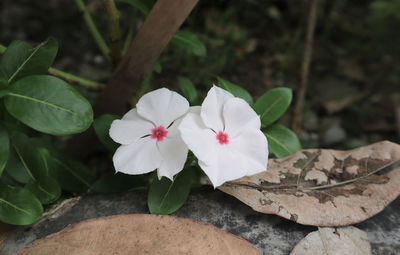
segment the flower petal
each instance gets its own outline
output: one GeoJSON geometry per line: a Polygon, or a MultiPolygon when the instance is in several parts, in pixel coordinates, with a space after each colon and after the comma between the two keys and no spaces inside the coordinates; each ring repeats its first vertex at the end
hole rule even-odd
{"type": "Polygon", "coordinates": [[[246,176],[253,175],[257,173],[265,171],[267,169],[268,159],[268,142],[264,134],[260,130],[248,128],[241,132],[238,136],[230,140],[229,147],[239,155],[245,162],[246,176]]]}
{"type": "Polygon", "coordinates": [[[215,151],[217,152],[213,154],[213,156],[208,158],[207,161],[199,161],[199,165],[209,178],[212,183],[214,188],[221,185],[226,182],[237,179],[246,175],[246,171],[245,162],[241,156],[237,154],[234,150],[233,152],[228,146],[222,145],[215,151]]]}
{"type": "Polygon", "coordinates": [[[242,130],[248,128],[260,129],[261,125],[260,118],[254,110],[250,106],[247,102],[242,99],[238,98],[233,98],[226,101],[224,105],[223,111],[223,115],[225,126],[225,132],[229,134],[232,138],[236,135],[242,130]]]}
{"type": "Polygon", "coordinates": [[[154,170],[160,166],[162,161],[162,157],[156,145],[156,141],[149,137],[145,137],[140,139],[129,145],[123,145],[118,148],[113,157],[113,161],[116,171],[125,173],[133,175],[146,173],[150,172],[154,170]]]}
{"type": "Polygon", "coordinates": [[[116,142],[125,145],[130,144],[142,137],[151,133],[151,129],[155,126],[149,121],[144,119],[138,115],[136,109],[132,109],[126,113],[121,120],[114,120],[111,125],[109,132],[110,137],[116,142]]]}
{"type": "Polygon", "coordinates": [[[165,88],[161,88],[148,93],[141,97],[137,104],[137,108],[138,114],[144,118],[149,120],[153,122],[156,126],[162,125],[166,128],[175,120],[182,116],[187,112],[189,108],[189,104],[187,100],[183,97],[177,93],[169,90],[165,88]]]}
{"type": "Polygon", "coordinates": [[[206,126],[212,129],[216,132],[224,130],[224,124],[222,116],[223,106],[227,100],[235,97],[231,93],[216,86],[213,86],[209,91],[207,95],[202,104],[201,111],[200,115],[205,125],[206,126]]]}
{"type": "Polygon", "coordinates": [[[199,114],[193,113],[188,113],[184,118],[178,128],[180,132],[181,136],[183,140],[187,146],[195,155],[198,159],[207,162],[207,158],[210,157],[218,144],[218,140],[216,138],[216,134],[210,129],[205,126],[199,114]]]}
{"type": "Polygon", "coordinates": [[[183,141],[179,136],[172,138],[167,138],[162,141],[157,143],[158,148],[160,153],[162,157],[162,161],[160,166],[157,171],[158,177],[160,180],[163,175],[171,180],[173,180],[173,176],[182,170],[186,161],[188,152],[188,148],[183,141]]]}
{"type": "MultiPolygon", "coordinates": [[[[178,129],[179,126],[183,119],[186,115],[186,113],[184,116],[179,118],[174,121],[172,125],[168,128],[168,133],[167,137],[171,137],[170,138],[178,136],[180,137],[180,133],[178,129]]],[[[200,114],[200,111],[201,107],[199,106],[193,106],[189,108],[188,113],[194,113],[198,115],[200,114]]]]}

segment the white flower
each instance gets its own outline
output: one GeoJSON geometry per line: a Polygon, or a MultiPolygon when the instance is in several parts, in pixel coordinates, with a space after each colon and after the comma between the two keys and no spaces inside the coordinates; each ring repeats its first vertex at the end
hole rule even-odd
{"type": "Polygon", "coordinates": [[[187,100],[177,93],[164,88],[162,88],[146,94],[139,100],[135,108],[126,113],[121,120],[113,120],[109,133],[111,138],[118,143],[122,144],[117,150],[113,157],[114,166],[116,171],[128,174],[143,174],[157,169],[158,178],[164,176],[172,180],[174,175],[182,170],[187,157],[188,149],[180,137],[177,127],[189,108],[189,104],[187,100]]]}
{"type": "Polygon", "coordinates": [[[199,165],[208,176],[214,187],[220,186],[224,182],[255,174],[266,170],[268,161],[268,143],[266,137],[260,130],[261,125],[259,116],[255,112],[243,99],[237,98],[228,92],[218,87],[214,86],[208,93],[201,107],[200,114],[192,113],[188,113],[184,118],[178,128],[181,133],[182,138],[189,148],[199,160],[199,165]]]}

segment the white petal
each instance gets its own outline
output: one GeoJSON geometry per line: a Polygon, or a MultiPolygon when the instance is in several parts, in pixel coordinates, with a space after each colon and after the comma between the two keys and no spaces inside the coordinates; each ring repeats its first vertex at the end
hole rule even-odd
{"type": "Polygon", "coordinates": [[[242,157],[245,162],[246,176],[253,175],[257,173],[265,171],[267,169],[268,159],[268,142],[264,134],[260,130],[249,128],[247,128],[236,137],[230,140],[229,147],[239,155],[242,157]]]}
{"type": "Polygon", "coordinates": [[[116,142],[125,145],[130,144],[142,137],[151,133],[151,129],[155,126],[149,121],[144,119],[138,115],[136,109],[133,109],[126,113],[121,120],[114,120],[111,125],[109,132],[110,137],[116,142]]]}
{"type": "Polygon", "coordinates": [[[209,178],[213,185],[215,187],[219,186],[228,181],[237,179],[246,175],[246,169],[245,162],[242,157],[225,145],[219,145],[219,147],[213,155],[213,157],[209,157],[208,161],[199,161],[199,165],[209,178]]]}
{"type": "Polygon", "coordinates": [[[231,137],[236,136],[242,129],[249,128],[260,129],[261,125],[260,119],[256,112],[252,109],[248,103],[242,99],[238,98],[232,98],[227,101],[224,105],[223,111],[223,115],[225,126],[225,132],[231,137]]]}
{"type": "Polygon", "coordinates": [[[183,140],[187,146],[195,155],[198,159],[207,162],[207,158],[210,157],[218,144],[218,139],[217,141],[216,135],[213,131],[205,126],[201,118],[198,114],[192,113],[188,113],[184,118],[178,128],[180,132],[181,136],[183,140]]]}
{"type": "MultiPolygon", "coordinates": [[[[168,132],[167,137],[171,137],[170,138],[178,136],[180,137],[180,134],[178,128],[183,119],[186,115],[185,113],[185,115],[175,120],[172,125],[168,128],[168,132]]],[[[199,106],[193,106],[189,108],[188,113],[194,113],[198,115],[200,114],[200,111],[201,107],[199,106]]]]}
{"type": "Polygon", "coordinates": [[[153,122],[156,126],[162,125],[166,128],[175,120],[182,116],[187,112],[189,108],[189,104],[187,100],[183,97],[177,93],[169,90],[165,88],[161,88],[148,93],[141,97],[137,104],[137,108],[138,114],[144,118],[149,120],[153,122]]]}
{"type": "Polygon", "coordinates": [[[160,166],[157,171],[158,176],[159,180],[162,176],[164,176],[172,180],[173,180],[173,176],[182,170],[186,161],[188,152],[188,148],[179,136],[172,138],[166,138],[161,141],[157,142],[158,147],[162,157],[162,161],[160,166]]]}
{"type": "Polygon", "coordinates": [[[202,104],[201,111],[200,115],[205,125],[206,126],[212,129],[216,132],[224,130],[224,124],[222,116],[223,106],[227,100],[235,97],[227,91],[215,86],[213,86],[209,91],[207,95],[202,104]]]}
{"type": "Polygon", "coordinates": [[[123,145],[118,148],[113,157],[114,166],[116,171],[125,173],[133,175],[147,173],[153,171],[161,165],[162,159],[161,155],[156,145],[156,141],[149,137],[145,137],[140,139],[129,145],[123,145]]]}

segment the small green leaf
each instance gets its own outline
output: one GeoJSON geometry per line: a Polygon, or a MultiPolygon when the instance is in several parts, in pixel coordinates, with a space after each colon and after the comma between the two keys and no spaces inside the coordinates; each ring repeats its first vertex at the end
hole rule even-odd
{"type": "Polygon", "coordinates": [[[297,151],[302,149],[301,144],[296,134],[292,131],[284,126],[279,124],[275,124],[268,127],[264,132],[267,138],[269,146],[269,151],[277,156],[278,158],[285,157],[292,154],[297,151]]]}
{"type": "Polygon", "coordinates": [[[43,212],[43,208],[40,202],[31,192],[26,189],[18,187],[14,187],[2,184],[0,187],[0,221],[10,224],[21,225],[28,225],[33,223],[37,221],[41,216],[43,212]]]}
{"type": "Polygon", "coordinates": [[[189,50],[194,54],[201,57],[206,56],[207,52],[205,45],[201,42],[195,34],[186,31],[178,30],[174,36],[173,37],[171,41],[173,44],[183,48],[189,50]]]}
{"type": "Polygon", "coordinates": [[[140,12],[146,16],[148,15],[153,6],[155,2],[154,0],[116,0],[116,2],[121,2],[126,3],[130,5],[134,8],[138,9],[140,12]]]}
{"type": "Polygon", "coordinates": [[[10,147],[9,136],[7,131],[4,125],[0,124],[0,177],[7,163],[9,156],[10,147]]]}
{"type": "Polygon", "coordinates": [[[58,43],[54,38],[50,38],[45,42],[32,49],[30,45],[24,42],[19,41],[15,41],[11,43],[0,60],[0,69],[2,69],[5,74],[8,85],[15,81],[23,77],[36,74],[45,74],[54,61],[57,54],[58,48],[58,43]]]}
{"type": "Polygon", "coordinates": [[[185,77],[179,76],[177,76],[180,89],[185,97],[187,98],[191,105],[193,105],[197,104],[199,96],[197,91],[192,81],[185,77]]]}
{"type": "Polygon", "coordinates": [[[93,120],[93,112],[90,103],[76,90],[71,86],[62,80],[52,76],[44,75],[35,75],[23,78],[14,83],[4,101],[7,111],[13,116],[25,124],[38,131],[54,135],[68,135],[84,131],[89,127],[93,120]]]}
{"type": "Polygon", "coordinates": [[[292,98],[292,93],[291,89],[287,88],[275,88],[270,90],[265,93],[255,102],[254,106],[254,110],[260,115],[262,126],[265,127],[271,124],[281,117],[288,108],[291,102],[292,98]]]}
{"type": "Polygon", "coordinates": [[[104,114],[95,119],[93,124],[95,132],[100,141],[112,152],[115,152],[119,145],[112,140],[109,135],[109,131],[112,121],[116,119],[120,119],[120,117],[116,115],[106,114],[104,114]]]}
{"type": "Polygon", "coordinates": [[[250,105],[254,104],[253,103],[253,99],[249,92],[241,87],[230,82],[219,77],[217,77],[218,81],[218,86],[228,91],[234,95],[236,97],[242,98],[243,99],[250,105]]]}
{"type": "Polygon", "coordinates": [[[167,178],[163,177],[159,181],[156,177],[150,186],[148,197],[148,205],[149,209],[152,214],[170,214],[174,212],[180,208],[184,203],[187,199],[190,192],[191,187],[195,180],[195,175],[194,171],[190,168],[185,169],[176,175],[173,182],[167,178]]]}
{"type": "Polygon", "coordinates": [[[49,204],[57,200],[61,195],[61,189],[58,183],[52,178],[48,176],[47,177],[43,177],[36,181],[31,181],[24,187],[32,193],[39,199],[42,204],[49,204]]]}
{"type": "Polygon", "coordinates": [[[158,61],[154,64],[153,69],[157,74],[160,74],[162,71],[162,66],[160,62],[158,61]]]}
{"type": "Polygon", "coordinates": [[[108,173],[95,182],[90,189],[89,192],[94,193],[106,194],[123,192],[132,189],[146,188],[148,184],[148,180],[147,176],[143,175],[128,175],[121,173],[108,173]]]}

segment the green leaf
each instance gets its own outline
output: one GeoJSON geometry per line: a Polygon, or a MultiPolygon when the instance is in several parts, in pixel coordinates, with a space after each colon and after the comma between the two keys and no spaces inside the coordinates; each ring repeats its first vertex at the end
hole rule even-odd
{"type": "Polygon", "coordinates": [[[191,105],[193,105],[197,104],[199,96],[197,91],[192,81],[185,77],[179,76],[177,76],[180,89],[185,97],[187,98],[191,105]]]}
{"type": "Polygon", "coordinates": [[[9,156],[10,147],[9,136],[7,131],[3,124],[0,123],[0,177],[7,163],[9,156]]]}
{"type": "Polygon", "coordinates": [[[11,142],[14,149],[19,160],[24,167],[25,171],[30,177],[30,181],[35,180],[39,178],[43,177],[48,176],[47,167],[45,163],[40,156],[39,151],[25,134],[17,132],[14,132],[12,135],[11,142]]]}
{"type": "Polygon", "coordinates": [[[205,45],[201,42],[195,34],[186,31],[178,30],[173,37],[171,41],[173,44],[183,48],[189,50],[194,54],[198,56],[206,56],[207,52],[205,45]]]}
{"type": "Polygon", "coordinates": [[[249,92],[241,87],[228,81],[223,79],[219,77],[217,77],[218,81],[218,86],[228,91],[234,95],[236,97],[242,98],[243,99],[250,105],[254,104],[253,103],[253,99],[249,92]]]}
{"type": "Polygon", "coordinates": [[[163,177],[159,181],[156,177],[150,186],[148,197],[148,205],[149,209],[152,214],[170,214],[174,212],[180,208],[184,203],[187,199],[190,192],[191,187],[195,180],[195,175],[194,171],[190,168],[185,169],[176,175],[173,182],[167,178],[163,177]]]}
{"type": "Polygon", "coordinates": [[[160,62],[158,61],[154,64],[153,68],[153,72],[154,71],[158,74],[160,74],[162,71],[162,66],[160,62]]]}
{"type": "Polygon", "coordinates": [[[42,204],[49,204],[57,200],[61,195],[61,188],[57,182],[52,178],[48,176],[47,177],[43,177],[41,178],[37,181],[31,181],[24,187],[28,190],[38,198],[42,204]]]}
{"type": "Polygon", "coordinates": [[[57,54],[58,48],[58,43],[54,38],[50,38],[45,42],[32,49],[30,45],[24,42],[19,41],[15,41],[11,43],[0,60],[0,69],[2,69],[5,74],[8,84],[9,84],[23,77],[36,74],[45,74],[54,61],[57,54]]]}
{"type": "Polygon", "coordinates": [[[0,221],[10,224],[21,225],[28,225],[33,223],[37,221],[41,216],[43,212],[43,208],[40,202],[31,192],[26,189],[18,187],[14,187],[2,184],[0,187],[0,221]]]}
{"type": "Polygon", "coordinates": [[[6,96],[4,100],[6,108],[10,114],[25,124],[38,131],[54,135],[68,135],[84,131],[89,127],[93,120],[93,112],[90,103],[76,90],[71,86],[62,80],[52,76],[44,75],[36,75],[26,77],[17,81],[10,89],[10,93],[6,96]]]}
{"type": "Polygon", "coordinates": [[[10,150],[9,158],[7,164],[5,168],[5,173],[6,173],[14,180],[20,183],[24,183],[25,184],[33,180],[33,175],[27,171],[24,165],[23,165],[14,149],[10,150]]]}
{"type": "Polygon", "coordinates": [[[121,173],[108,173],[95,182],[90,189],[89,192],[94,193],[106,194],[123,192],[134,188],[136,189],[141,188],[145,188],[148,184],[148,180],[147,176],[143,175],[128,175],[121,173]]]}
{"type": "Polygon", "coordinates": [[[255,102],[254,107],[255,111],[260,115],[262,126],[265,127],[271,124],[281,117],[288,108],[291,102],[292,98],[292,93],[291,89],[287,88],[275,88],[270,90],[265,93],[255,102]]]}
{"type": "Polygon", "coordinates": [[[89,189],[91,185],[94,181],[96,176],[96,172],[78,161],[77,161],[66,156],[57,148],[51,143],[43,139],[34,138],[36,139],[31,139],[39,149],[39,151],[49,170],[49,175],[56,180],[63,190],[71,192],[83,192],[89,189]]]}
{"type": "Polygon", "coordinates": [[[292,154],[297,151],[302,149],[301,144],[296,134],[292,131],[284,126],[279,124],[275,124],[268,127],[265,132],[264,132],[267,138],[269,146],[269,151],[277,156],[278,158],[285,157],[292,154]]]}
{"type": "Polygon", "coordinates": [[[126,3],[130,5],[134,8],[138,9],[140,12],[146,16],[147,16],[152,8],[153,4],[154,6],[155,1],[151,0],[116,0],[116,2],[121,2],[126,3]]]}
{"type": "Polygon", "coordinates": [[[116,119],[120,119],[120,117],[116,115],[106,114],[104,114],[95,119],[93,124],[95,132],[100,141],[112,152],[115,152],[119,145],[112,140],[109,135],[109,131],[112,121],[116,119]]]}

